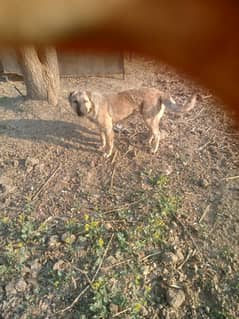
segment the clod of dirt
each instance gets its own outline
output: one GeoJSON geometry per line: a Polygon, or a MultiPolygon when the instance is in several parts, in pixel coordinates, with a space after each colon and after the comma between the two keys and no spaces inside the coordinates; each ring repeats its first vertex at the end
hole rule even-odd
{"type": "Polygon", "coordinates": [[[183,254],[181,249],[179,248],[177,249],[176,249],[175,253],[178,259],[178,262],[182,262],[184,259],[184,254],[183,254]]]}
{"type": "Polygon", "coordinates": [[[111,314],[117,314],[119,311],[119,306],[113,303],[112,302],[109,306],[111,314]]]}
{"type": "Polygon", "coordinates": [[[25,165],[27,172],[30,172],[34,167],[35,169],[35,166],[39,165],[39,160],[36,158],[27,157],[25,161],[25,165]]]}
{"type": "Polygon", "coordinates": [[[19,161],[17,160],[13,160],[12,164],[14,168],[18,168],[19,164],[19,161]]]}
{"type": "Polygon", "coordinates": [[[27,288],[27,284],[22,278],[20,279],[16,282],[15,287],[17,292],[24,292],[27,288]]]}
{"type": "Polygon", "coordinates": [[[174,265],[177,264],[178,260],[178,256],[175,254],[171,252],[167,252],[163,254],[162,259],[164,263],[170,264],[174,265]]]}
{"type": "Polygon", "coordinates": [[[41,268],[41,264],[38,259],[35,259],[35,261],[34,259],[30,265],[30,269],[31,275],[32,278],[36,278],[41,268]]]}
{"type": "Polygon", "coordinates": [[[56,262],[53,266],[53,270],[58,271],[59,269],[59,271],[64,269],[66,265],[67,264],[63,261],[65,260],[60,260],[56,262]]]}
{"type": "Polygon", "coordinates": [[[148,309],[147,311],[146,307],[143,306],[141,310],[142,316],[146,318],[148,317],[148,309]]]}
{"type": "Polygon", "coordinates": [[[171,165],[164,163],[166,164],[164,164],[160,167],[160,171],[163,175],[167,176],[171,174],[173,171],[173,169],[171,165]]]}
{"type": "Polygon", "coordinates": [[[11,281],[5,286],[5,290],[7,298],[9,298],[14,295],[18,293],[17,292],[15,286],[15,281],[13,281],[15,280],[11,281]]]}
{"type": "Polygon", "coordinates": [[[59,237],[58,235],[54,235],[50,237],[48,242],[48,246],[51,247],[55,248],[56,247],[60,245],[59,237]]]}
{"type": "Polygon", "coordinates": [[[4,297],[4,290],[2,286],[0,286],[0,301],[2,301],[4,297]]]}
{"type": "Polygon", "coordinates": [[[166,295],[167,301],[170,306],[174,308],[178,308],[184,303],[185,299],[185,295],[183,291],[181,290],[180,290],[169,288],[166,295]]]}
{"type": "Polygon", "coordinates": [[[68,232],[64,233],[61,237],[61,239],[64,243],[68,244],[72,244],[76,241],[76,237],[75,235],[68,232]]]}
{"type": "Polygon", "coordinates": [[[12,180],[10,178],[2,176],[0,179],[0,197],[3,196],[7,195],[8,194],[13,192],[15,188],[16,187],[12,184],[12,180]]]}

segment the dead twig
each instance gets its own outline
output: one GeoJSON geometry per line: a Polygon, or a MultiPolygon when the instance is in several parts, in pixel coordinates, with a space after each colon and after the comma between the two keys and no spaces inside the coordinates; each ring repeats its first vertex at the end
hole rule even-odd
{"type": "MultiPolygon", "coordinates": [[[[134,260],[132,259],[134,258],[128,258],[130,259],[126,259],[122,261],[109,266],[104,268],[104,270],[108,270],[113,268],[127,263],[134,260]]],[[[160,254],[163,252],[156,252],[154,253],[153,253],[141,258],[140,259],[141,262],[147,259],[160,254]]]]}
{"type": "Polygon", "coordinates": [[[209,211],[210,207],[210,205],[208,205],[204,211],[202,215],[199,220],[199,222],[200,224],[205,217],[209,211]]]}
{"type": "Polygon", "coordinates": [[[116,150],[112,159],[111,163],[112,165],[115,161],[118,154],[118,150],[116,150]]]}
{"type": "Polygon", "coordinates": [[[208,95],[203,95],[200,97],[204,100],[209,99],[213,96],[210,94],[208,95]]]}
{"type": "Polygon", "coordinates": [[[116,167],[115,163],[113,169],[113,171],[112,172],[110,184],[110,188],[109,189],[111,190],[113,186],[114,178],[116,167]]]}
{"type": "Polygon", "coordinates": [[[112,234],[110,239],[105,250],[100,263],[91,281],[92,281],[92,283],[94,282],[101,268],[105,258],[110,246],[114,236],[114,234],[112,234]]]}
{"type": "Polygon", "coordinates": [[[160,255],[162,252],[160,251],[158,252],[156,252],[148,255],[140,259],[140,261],[143,261],[154,256],[160,255]]]}
{"type": "Polygon", "coordinates": [[[108,214],[114,212],[119,211],[123,209],[127,208],[135,204],[140,202],[141,200],[142,202],[142,199],[138,199],[140,200],[137,200],[133,202],[123,205],[119,207],[116,207],[114,208],[103,212],[103,214],[108,214]]]}
{"type": "Polygon", "coordinates": [[[89,277],[86,271],[84,271],[81,269],[75,266],[73,266],[74,269],[78,271],[85,276],[86,280],[87,280],[88,284],[92,286],[92,282],[89,277]]]}
{"type": "Polygon", "coordinates": [[[37,191],[31,198],[31,200],[35,200],[36,197],[40,194],[43,189],[50,181],[55,175],[61,166],[60,164],[59,164],[54,171],[50,174],[46,180],[40,187],[37,191]]]}
{"type": "Polygon", "coordinates": [[[104,267],[104,270],[109,270],[113,268],[124,264],[129,262],[133,260],[133,258],[129,258],[129,259],[124,260],[120,262],[114,264],[107,267],[104,267]]]}
{"type": "Polygon", "coordinates": [[[26,97],[14,84],[13,86],[14,88],[19,94],[20,95],[24,98],[26,98],[26,97]]]}
{"type": "Polygon", "coordinates": [[[223,178],[223,180],[227,180],[225,181],[237,179],[239,178],[239,175],[235,175],[237,176],[231,176],[223,178]]]}
{"type": "Polygon", "coordinates": [[[78,301],[81,297],[81,296],[85,294],[87,290],[92,286],[89,285],[85,287],[81,292],[74,300],[71,305],[59,311],[55,312],[56,313],[63,313],[71,309],[72,309],[72,308],[78,301]]]}
{"type": "Polygon", "coordinates": [[[131,310],[131,308],[128,308],[124,309],[124,310],[117,313],[112,316],[112,318],[118,317],[122,314],[131,310]]]}
{"type": "Polygon", "coordinates": [[[72,309],[73,307],[86,292],[91,287],[95,280],[101,268],[105,258],[110,246],[114,236],[114,234],[113,233],[108,243],[101,260],[100,264],[99,264],[97,269],[94,275],[90,281],[90,279],[88,280],[92,283],[88,285],[87,285],[73,301],[69,306],[63,309],[56,312],[57,313],[63,313],[67,311],[72,309]]]}
{"type": "Polygon", "coordinates": [[[209,141],[198,148],[198,151],[201,151],[205,149],[208,145],[212,143],[211,139],[210,141],[209,141]]]}
{"type": "Polygon", "coordinates": [[[191,251],[193,250],[189,250],[189,251],[186,257],[182,263],[177,267],[177,270],[183,269],[181,268],[186,264],[189,259],[195,252],[195,250],[191,251]]]}
{"type": "Polygon", "coordinates": [[[179,218],[175,215],[174,216],[174,217],[176,221],[177,222],[178,222],[184,231],[188,236],[191,240],[195,248],[199,251],[198,245],[196,243],[194,239],[186,227],[179,218]]]}

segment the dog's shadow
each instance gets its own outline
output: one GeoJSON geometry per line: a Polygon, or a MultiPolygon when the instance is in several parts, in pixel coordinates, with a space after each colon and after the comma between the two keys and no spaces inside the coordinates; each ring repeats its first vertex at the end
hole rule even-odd
{"type": "Polygon", "coordinates": [[[17,111],[17,108],[20,103],[25,101],[25,98],[22,96],[11,97],[7,96],[0,96],[0,108],[3,108],[7,110],[17,111]]]}
{"type": "Polygon", "coordinates": [[[97,133],[79,124],[61,121],[46,120],[36,119],[18,119],[14,120],[4,120],[0,121],[0,136],[8,136],[13,138],[37,141],[58,145],[67,148],[71,148],[77,150],[99,153],[98,149],[100,141],[100,139],[97,133]]]}

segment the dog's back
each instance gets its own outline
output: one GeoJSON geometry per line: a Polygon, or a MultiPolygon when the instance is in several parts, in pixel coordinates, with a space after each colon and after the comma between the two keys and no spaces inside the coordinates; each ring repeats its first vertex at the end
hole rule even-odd
{"type": "Polygon", "coordinates": [[[132,89],[123,91],[116,94],[111,94],[107,95],[107,99],[109,107],[109,111],[111,115],[114,122],[116,122],[125,119],[136,111],[143,112],[142,108],[150,108],[153,106],[157,105],[160,93],[157,89],[151,88],[144,88],[140,89],[132,89]]]}

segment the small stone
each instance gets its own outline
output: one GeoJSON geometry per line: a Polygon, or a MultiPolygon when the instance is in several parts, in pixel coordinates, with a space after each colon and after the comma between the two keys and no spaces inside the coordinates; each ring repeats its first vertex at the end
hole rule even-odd
{"type": "Polygon", "coordinates": [[[182,290],[178,290],[170,288],[167,292],[167,301],[170,306],[174,308],[178,308],[182,305],[185,300],[185,295],[183,291],[182,290]]]}
{"type": "Polygon", "coordinates": [[[149,275],[151,271],[150,266],[146,265],[143,267],[143,272],[144,276],[148,276],[149,275]]]}
{"type": "Polygon", "coordinates": [[[206,306],[206,310],[207,314],[210,314],[211,310],[210,307],[206,306]]]}
{"type": "Polygon", "coordinates": [[[108,221],[105,225],[105,227],[107,230],[111,230],[113,227],[111,223],[109,222],[108,221]]]}
{"type": "Polygon", "coordinates": [[[61,237],[61,239],[64,243],[72,245],[70,244],[72,244],[76,241],[76,237],[75,235],[70,233],[71,232],[68,232],[64,233],[61,237]]]}

